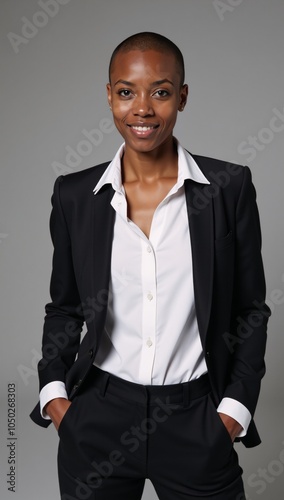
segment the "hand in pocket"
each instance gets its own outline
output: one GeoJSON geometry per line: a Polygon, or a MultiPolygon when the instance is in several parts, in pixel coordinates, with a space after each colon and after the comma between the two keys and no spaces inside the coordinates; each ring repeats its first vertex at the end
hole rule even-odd
{"type": "Polygon", "coordinates": [[[46,413],[51,419],[56,429],[57,431],[59,427],[61,423],[61,422],[70,406],[72,404],[69,400],[62,398],[57,398],[52,400],[45,406],[44,410],[46,413]]]}

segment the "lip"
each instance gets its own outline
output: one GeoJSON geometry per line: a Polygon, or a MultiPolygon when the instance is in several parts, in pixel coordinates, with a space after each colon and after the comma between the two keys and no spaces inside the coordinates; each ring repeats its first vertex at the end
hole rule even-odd
{"type": "Polygon", "coordinates": [[[152,135],[159,126],[159,125],[153,123],[145,122],[136,122],[134,123],[128,124],[128,126],[131,130],[131,131],[136,137],[143,138],[147,138],[152,135]]]}

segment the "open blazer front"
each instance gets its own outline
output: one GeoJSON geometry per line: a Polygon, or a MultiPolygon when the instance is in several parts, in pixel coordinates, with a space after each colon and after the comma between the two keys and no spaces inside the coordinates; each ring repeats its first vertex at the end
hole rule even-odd
{"type": "MultiPolygon", "coordinates": [[[[194,288],[196,311],[199,330],[215,402],[217,406],[223,397],[231,397],[245,405],[253,416],[259,395],[261,379],[265,372],[264,355],[265,351],[267,320],[271,312],[265,304],[265,282],[261,254],[261,237],[255,190],[252,182],[249,168],[205,157],[192,155],[211,185],[203,185],[190,180],[185,180],[185,191],[192,250],[194,288]]],[[[93,362],[105,323],[108,297],[112,243],[115,212],[110,203],[114,193],[112,186],[107,184],[95,196],[93,190],[109,163],[109,162],[88,169],[60,177],[56,180],[52,200],[53,207],[50,224],[54,247],[53,266],[50,289],[52,302],[47,304],[43,338],[43,357],[39,363],[40,389],[51,381],[65,381],[70,400],[83,388],[85,378],[93,362]],[[87,332],[80,344],[83,322],[87,324],[87,332]]],[[[253,419],[246,436],[241,439],[247,447],[258,445],[260,441],[253,419]]],[[[39,403],[30,415],[37,424],[47,427],[51,422],[40,417],[39,403]]]]}

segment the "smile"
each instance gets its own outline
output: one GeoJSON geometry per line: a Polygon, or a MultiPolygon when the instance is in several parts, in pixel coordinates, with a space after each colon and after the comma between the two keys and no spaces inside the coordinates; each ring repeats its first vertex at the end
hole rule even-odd
{"type": "Polygon", "coordinates": [[[133,135],[137,137],[138,138],[147,138],[151,136],[159,126],[159,125],[154,124],[148,125],[130,125],[131,124],[128,125],[133,135]]]}
{"type": "Polygon", "coordinates": [[[133,129],[141,132],[145,132],[149,130],[151,130],[155,128],[154,126],[133,126],[130,128],[134,128],[133,129]]]}

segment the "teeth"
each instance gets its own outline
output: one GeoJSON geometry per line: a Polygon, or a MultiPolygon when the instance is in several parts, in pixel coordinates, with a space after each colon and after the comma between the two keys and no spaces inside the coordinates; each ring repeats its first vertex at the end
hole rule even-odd
{"type": "Polygon", "coordinates": [[[133,126],[132,128],[138,131],[144,132],[150,130],[154,128],[155,127],[150,126],[152,127],[142,126],[133,126]]]}

